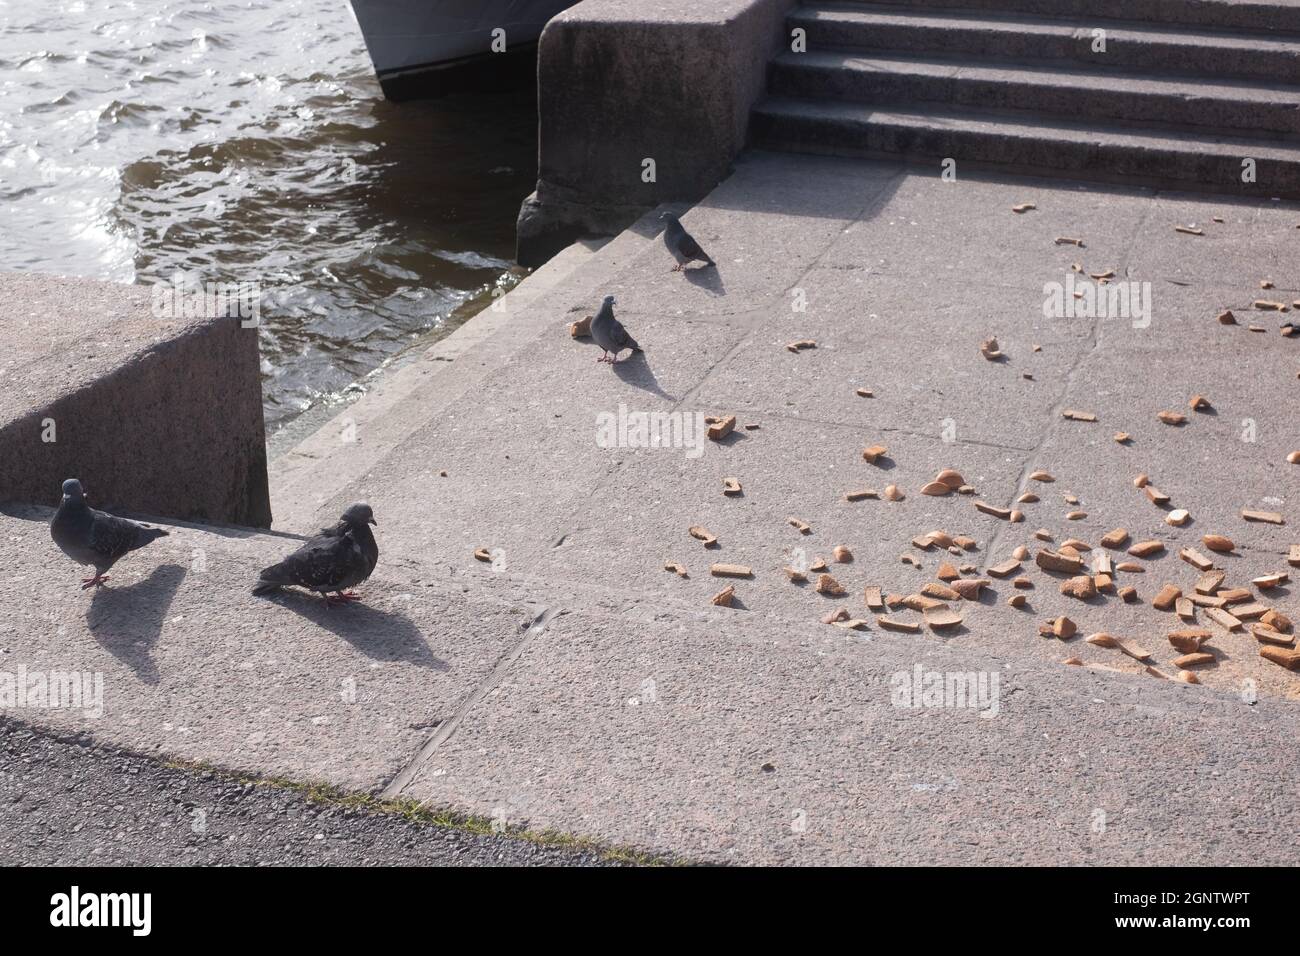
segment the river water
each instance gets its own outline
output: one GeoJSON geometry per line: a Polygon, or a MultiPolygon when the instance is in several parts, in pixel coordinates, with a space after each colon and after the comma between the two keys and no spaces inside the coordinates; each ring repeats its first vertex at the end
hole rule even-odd
{"type": "Polygon", "coordinates": [[[200,282],[255,283],[261,292],[259,331],[267,428],[270,433],[307,410],[338,404],[365,387],[365,378],[412,348],[446,332],[521,277],[512,264],[515,214],[535,182],[535,94],[527,91],[391,105],[382,98],[347,0],[137,0],[0,0],[0,268],[148,283],[173,280],[178,272],[200,282]]]}

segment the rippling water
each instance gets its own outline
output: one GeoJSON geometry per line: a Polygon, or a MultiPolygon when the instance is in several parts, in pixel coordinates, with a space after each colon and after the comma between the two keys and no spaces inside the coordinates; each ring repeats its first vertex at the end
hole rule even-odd
{"type": "Polygon", "coordinates": [[[148,283],[171,279],[179,269],[205,282],[257,282],[261,289],[261,349],[268,430],[272,430],[311,406],[341,401],[367,375],[404,351],[453,325],[519,276],[512,265],[515,212],[535,180],[535,105],[531,91],[396,105],[383,101],[347,0],[218,0],[209,4],[171,0],[49,2],[0,0],[0,268],[148,283]]]}

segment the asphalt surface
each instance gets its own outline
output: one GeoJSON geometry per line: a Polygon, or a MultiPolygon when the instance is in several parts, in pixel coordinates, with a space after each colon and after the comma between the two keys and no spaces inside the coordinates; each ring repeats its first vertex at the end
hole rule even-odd
{"type": "Polygon", "coordinates": [[[397,815],[318,802],[295,790],[237,780],[220,773],[178,769],[138,756],[73,738],[57,738],[12,720],[0,720],[0,865],[144,865],[383,866],[615,866],[602,852],[544,845],[514,836],[481,834],[454,827],[409,821],[397,815]]]}

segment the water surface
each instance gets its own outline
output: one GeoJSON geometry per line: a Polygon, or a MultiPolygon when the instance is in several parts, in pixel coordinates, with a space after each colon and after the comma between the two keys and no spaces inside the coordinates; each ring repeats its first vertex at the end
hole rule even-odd
{"type": "Polygon", "coordinates": [[[337,403],[364,386],[363,377],[474,312],[497,289],[518,281],[512,265],[515,214],[535,179],[535,94],[527,91],[392,105],[383,100],[347,0],[223,0],[202,4],[165,0],[0,1],[0,268],[148,283],[170,279],[180,270],[204,282],[257,282],[262,290],[260,341],[267,426],[270,432],[310,407],[337,403]]]}

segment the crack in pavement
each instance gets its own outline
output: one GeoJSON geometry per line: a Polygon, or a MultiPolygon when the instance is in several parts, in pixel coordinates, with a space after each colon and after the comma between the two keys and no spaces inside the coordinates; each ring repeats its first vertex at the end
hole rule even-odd
{"type": "Polygon", "coordinates": [[[445,742],[451,738],[476,705],[496,688],[514,663],[545,630],[550,621],[559,611],[553,607],[545,607],[535,618],[515,646],[500,659],[489,675],[470,692],[450,717],[440,723],[436,731],[413,757],[380,792],[381,799],[394,799],[401,795],[408,785],[417,780],[428,762],[445,742]]]}
{"type": "MultiPolygon", "coordinates": [[[[1090,358],[1097,354],[1101,341],[1101,324],[1105,318],[1094,315],[1089,332],[1090,345],[1079,353],[1064,376],[1063,386],[1058,393],[1058,398],[1048,410],[1048,417],[1036,443],[1028,450],[1012,498],[1006,507],[1014,507],[1015,501],[1028,490],[1028,480],[1035,469],[1035,461],[1064,419],[1062,414],[1066,406],[1066,402],[1077,377],[1090,358]]],[[[1149,218],[1155,206],[1155,197],[1150,197],[1146,202],[1143,213],[1137,220],[1121,257],[1121,263],[1116,271],[1127,275],[1133,246],[1137,236],[1149,218]]],[[[1001,523],[989,541],[986,550],[986,558],[994,554],[997,546],[1010,526],[1010,522],[1001,523]]]]}

